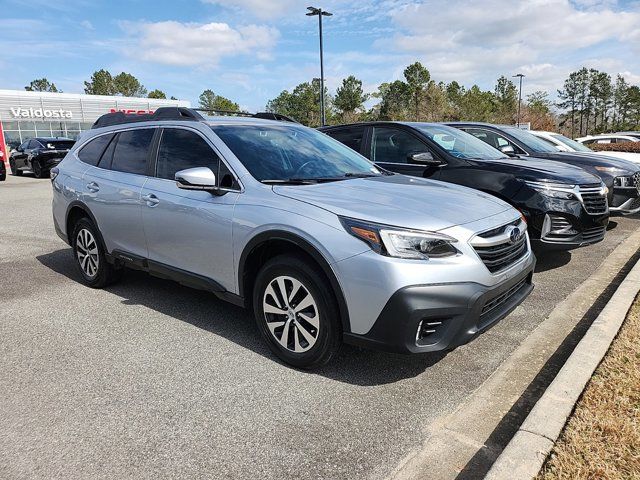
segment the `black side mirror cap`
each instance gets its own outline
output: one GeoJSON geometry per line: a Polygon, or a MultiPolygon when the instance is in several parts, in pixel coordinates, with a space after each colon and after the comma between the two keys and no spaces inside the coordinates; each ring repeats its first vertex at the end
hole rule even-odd
{"type": "Polygon", "coordinates": [[[446,162],[436,158],[429,152],[418,152],[420,153],[415,153],[408,156],[409,163],[422,164],[426,166],[436,167],[440,167],[446,165],[446,162]]]}

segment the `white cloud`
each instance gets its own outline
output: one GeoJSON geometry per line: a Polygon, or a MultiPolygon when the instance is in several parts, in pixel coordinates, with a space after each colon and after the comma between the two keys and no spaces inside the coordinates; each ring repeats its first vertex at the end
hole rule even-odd
{"type": "Polygon", "coordinates": [[[258,18],[263,19],[271,19],[279,17],[293,9],[296,4],[296,0],[202,0],[204,3],[215,4],[226,7],[247,11],[258,18]]]}
{"type": "MultiPolygon", "coordinates": [[[[418,56],[432,72],[434,77],[446,80],[456,79],[465,82],[486,82],[491,78],[521,71],[527,75],[527,82],[530,88],[559,88],[564,77],[571,69],[580,65],[579,50],[611,42],[633,48],[640,36],[640,9],[630,7],[626,10],[612,9],[615,3],[607,0],[583,0],[576,3],[568,0],[530,0],[519,2],[508,0],[458,0],[454,5],[448,0],[432,0],[402,7],[391,14],[392,21],[400,30],[391,41],[398,51],[418,56]]],[[[379,47],[386,41],[380,40],[375,44],[379,47]]]]}
{"type": "Polygon", "coordinates": [[[130,54],[145,61],[178,66],[214,66],[224,57],[235,55],[252,55],[260,59],[268,59],[280,33],[277,29],[265,26],[251,25],[234,28],[225,23],[182,23],[175,21],[152,23],[124,23],[123,27],[135,35],[135,46],[130,49],[130,54]]]}

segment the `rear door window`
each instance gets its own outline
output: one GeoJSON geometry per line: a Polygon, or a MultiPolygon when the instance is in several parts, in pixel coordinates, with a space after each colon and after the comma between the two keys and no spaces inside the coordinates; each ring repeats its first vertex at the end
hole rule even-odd
{"type": "Polygon", "coordinates": [[[147,164],[150,148],[154,133],[154,129],[137,129],[118,133],[110,169],[122,172],[141,175],[145,175],[147,171],[147,164]]]}
{"type": "Polygon", "coordinates": [[[113,134],[108,134],[99,136],[90,141],[82,147],[78,153],[78,156],[82,162],[86,163],[93,166],[97,166],[103,153],[113,136],[113,134]]]}

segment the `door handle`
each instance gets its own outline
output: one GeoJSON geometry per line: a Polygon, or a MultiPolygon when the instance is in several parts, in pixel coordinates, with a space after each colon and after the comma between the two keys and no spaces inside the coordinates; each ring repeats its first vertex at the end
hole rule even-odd
{"type": "Polygon", "coordinates": [[[100,188],[98,184],[94,182],[90,182],[90,183],[86,185],[87,190],[88,190],[93,193],[98,192],[100,188]]]}
{"type": "Polygon", "coordinates": [[[142,196],[142,200],[144,200],[149,207],[154,207],[159,204],[159,200],[156,195],[152,194],[149,194],[142,196]]]}

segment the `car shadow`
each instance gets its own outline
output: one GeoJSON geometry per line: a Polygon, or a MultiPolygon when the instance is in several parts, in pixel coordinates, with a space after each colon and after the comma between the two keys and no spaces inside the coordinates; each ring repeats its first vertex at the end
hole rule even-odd
{"type": "MultiPolygon", "coordinates": [[[[190,324],[213,334],[221,336],[274,362],[283,364],[269,349],[260,336],[252,315],[247,310],[220,300],[211,293],[186,287],[172,281],[157,278],[140,271],[126,270],[123,280],[104,289],[120,298],[123,305],[141,305],[165,315],[190,324]]],[[[330,364],[309,372],[345,383],[362,386],[372,386],[392,383],[419,375],[445,357],[446,353],[414,355],[402,355],[368,350],[345,344],[339,353],[330,364]]],[[[81,284],[81,277],[73,260],[71,249],[67,248],[35,257],[42,265],[81,284]]]]}
{"type": "Polygon", "coordinates": [[[535,273],[539,273],[561,267],[569,263],[573,254],[569,251],[558,250],[560,251],[533,251],[536,255],[537,261],[535,269],[535,273]]]}

